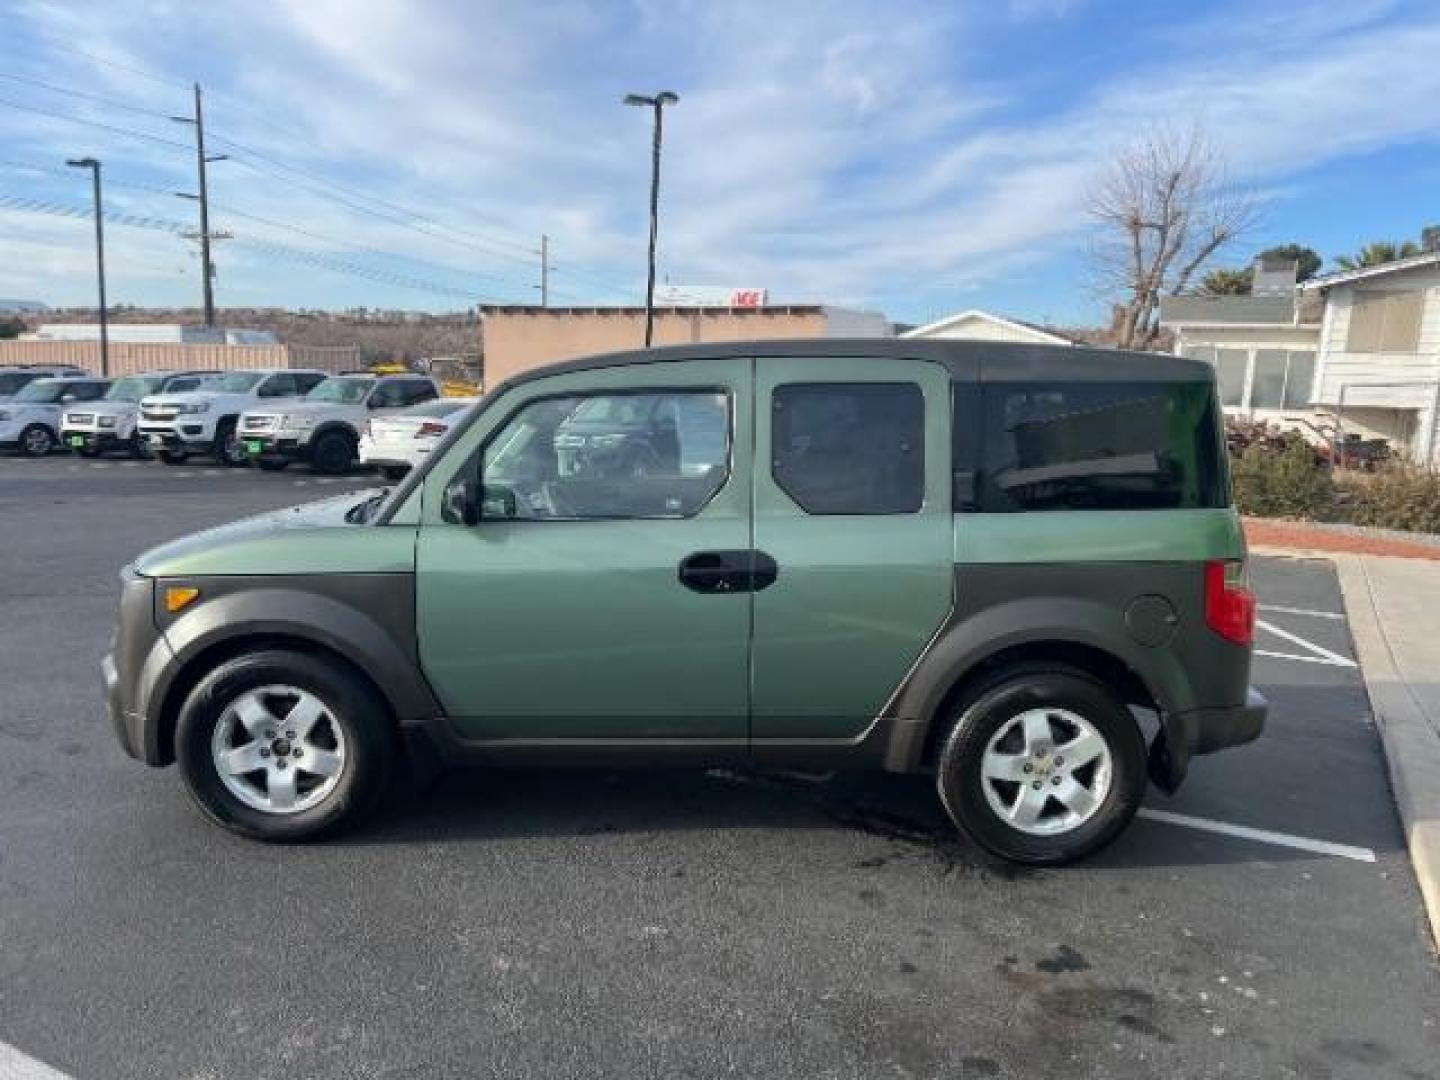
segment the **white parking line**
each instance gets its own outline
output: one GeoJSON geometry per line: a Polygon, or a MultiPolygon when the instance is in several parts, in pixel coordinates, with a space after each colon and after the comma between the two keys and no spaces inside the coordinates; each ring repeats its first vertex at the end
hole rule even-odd
{"type": "Polygon", "coordinates": [[[0,1077],[4,1080],[70,1080],[69,1076],[23,1053],[0,1040],[0,1077]]]}
{"type": "Polygon", "coordinates": [[[1256,649],[1252,652],[1256,656],[1318,664],[1326,666],[1333,666],[1356,667],[1353,662],[1342,663],[1319,656],[1297,654],[1256,649]]]}
{"type": "Polygon", "coordinates": [[[1343,613],[1305,609],[1276,605],[1259,605],[1258,610],[1278,613],[1336,620],[1342,620],[1346,617],[1343,613]]]}
{"type": "Polygon", "coordinates": [[[1374,864],[1376,856],[1372,849],[1340,844],[1203,818],[1142,807],[1136,815],[1148,820],[1297,849],[1319,854],[1331,855],[1374,864]]]}
{"type": "Polygon", "coordinates": [[[1326,663],[1335,666],[1354,668],[1358,666],[1355,661],[1336,653],[1280,627],[1263,620],[1257,620],[1256,626],[1274,635],[1310,651],[1311,656],[1300,656],[1267,652],[1256,650],[1257,654],[1290,659],[1302,659],[1309,662],[1326,663]]]}

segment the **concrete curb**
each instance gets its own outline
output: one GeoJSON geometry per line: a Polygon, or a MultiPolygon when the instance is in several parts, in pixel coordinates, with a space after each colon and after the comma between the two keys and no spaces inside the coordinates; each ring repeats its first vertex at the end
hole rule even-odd
{"type": "Polygon", "coordinates": [[[1400,672],[1385,627],[1377,612],[1373,587],[1363,557],[1332,553],[1328,556],[1335,564],[1364,683],[1381,737],[1392,785],[1412,863],[1427,911],[1435,944],[1440,942],[1440,737],[1400,672]]]}

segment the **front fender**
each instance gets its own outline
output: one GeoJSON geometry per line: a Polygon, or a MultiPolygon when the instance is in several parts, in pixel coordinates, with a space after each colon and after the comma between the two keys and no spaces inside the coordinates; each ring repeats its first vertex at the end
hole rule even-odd
{"type": "Polygon", "coordinates": [[[202,578],[166,583],[198,586],[203,598],[198,605],[169,620],[159,612],[164,644],[144,667],[141,694],[147,720],[146,757],[168,756],[161,718],[173,714],[177,702],[169,700],[177,685],[190,682],[191,666],[211,650],[248,639],[280,638],[308,642],[345,658],[372,679],[401,722],[437,717],[441,710],[418,665],[415,650],[413,577],[402,574],[340,574],[293,580],[273,578],[258,586],[242,577],[202,578]]]}

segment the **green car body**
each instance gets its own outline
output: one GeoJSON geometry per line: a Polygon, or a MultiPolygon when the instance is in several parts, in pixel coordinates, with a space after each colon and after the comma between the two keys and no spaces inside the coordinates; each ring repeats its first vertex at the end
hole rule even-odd
{"type": "Polygon", "coordinates": [[[1086,674],[1121,702],[1159,715],[1147,770],[1166,791],[1179,785],[1191,756],[1256,738],[1266,710],[1249,686],[1250,643],[1213,627],[1211,567],[1244,565],[1244,538],[1230,501],[1211,369],[1179,358],[1075,348],[890,340],[762,342],[651,350],[559,364],[498,386],[411,477],[381,499],[348,496],[228,525],[149,551],[125,571],[117,644],[104,666],[111,717],[125,751],[152,766],[174,762],[181,713],[206,674],[250,650],[283,648],[325,658],[367,686],[413,753],[450,761],[732,761],[932,771],[956,711],[997,672],[1044,664],[1086,674]],[[629,394],[672,403],[675,420],[654,434],[658,452],[624,428],[607,447],[633,456],[618,478],[585,475],[587,425],[544,421],[594,397],[623,412],[629,394]],[[172,613],[166,600],[172,589],[198,589],[197,599],[172,613]],[[526,462],[543,457],[546,474],[532,483],[526,462]],[[991,440],[1017,455],[1000,468],[991,440]]]}

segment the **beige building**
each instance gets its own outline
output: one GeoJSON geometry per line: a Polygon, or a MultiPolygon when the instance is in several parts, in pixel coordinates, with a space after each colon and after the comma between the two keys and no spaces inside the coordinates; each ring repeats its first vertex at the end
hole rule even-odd
{"type": "MultiPolygon", "coordinates": [[[[578,307],[482,306],[484,381],[488,388],[513,375],[554,362],[589,355],[634,349],[643,346],[645,318],[644,307],[578,307]]],[[[729,307],[668,307],[655,309],[654,345],[667,345],[759,339],[889,336],[890,326],[880,314],[819,305],[778,305],[749,308],[729,307]]]]}
{"type": "MultiPolygon", "coordinates": [[[[355,347],[328,347],[279,344],[246,345],[112,341],[109,345],[109,374],[113,376],[160,370],[222,370],[276,368],[315,368],[334,372],[360,367],[359,349],[355,347]]],[[[93,374],[100,374],[100,349],[98,340],[21,340],[0,340],[0,365],[75,365],[93,374]]]]}

